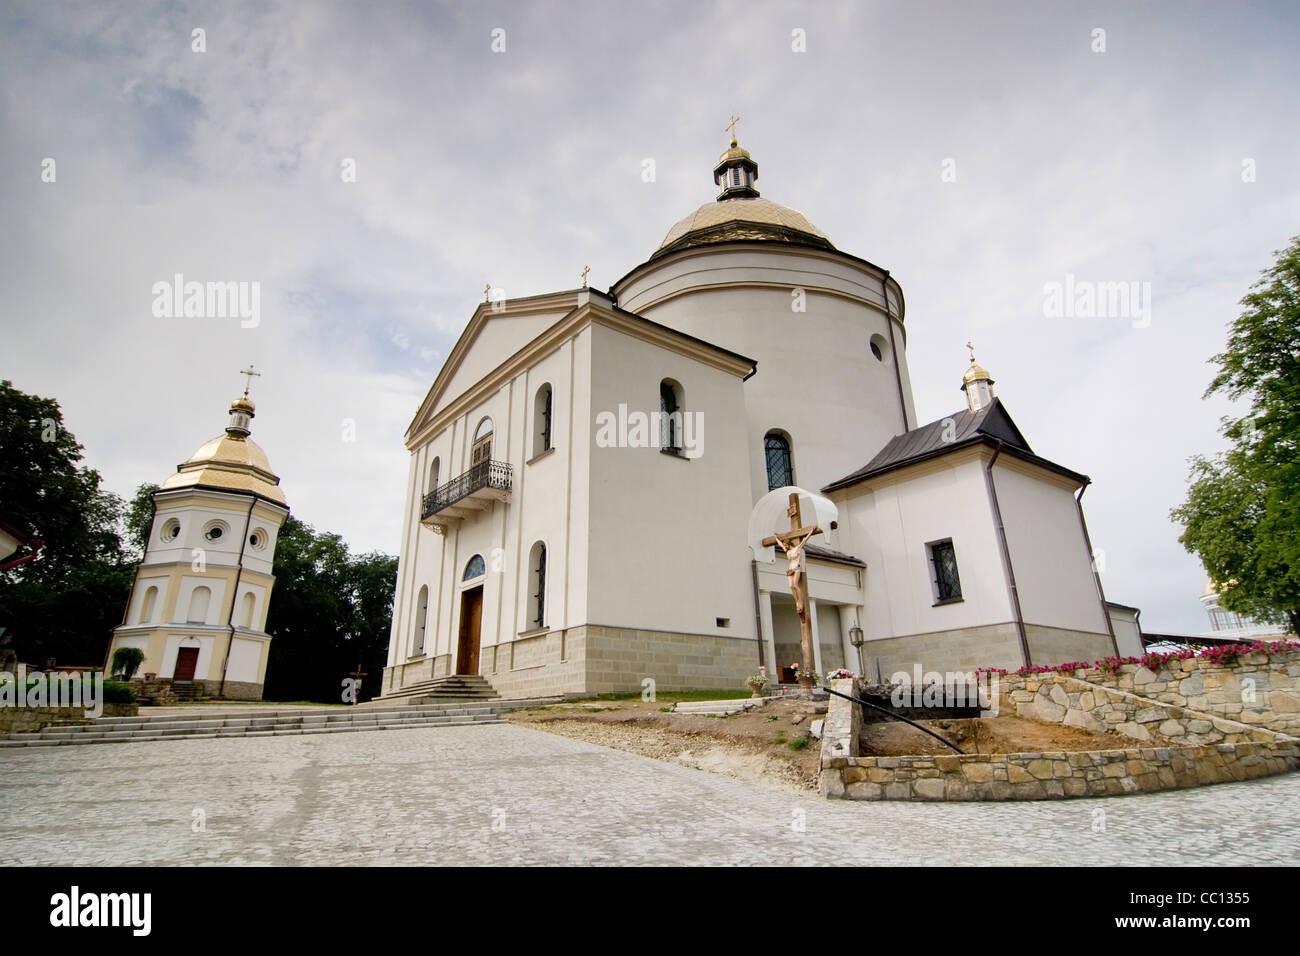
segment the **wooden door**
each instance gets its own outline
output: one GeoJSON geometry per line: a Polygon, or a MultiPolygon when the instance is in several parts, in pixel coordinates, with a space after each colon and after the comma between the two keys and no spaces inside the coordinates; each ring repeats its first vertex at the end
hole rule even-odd
{"type": "Polygon", "coordinates": [[[477,675],[479,667],[480,634],[483,597],[483,589],[481,586],[462,592],[462,602],[456,675],[477,675]]]}
{"type": "Polygon", "coordinates": [[[193,681],[200,649],[191,647],[183,647],[178,649],[177,658],[173,678],[173,682],[188,682],[193,681]]]}

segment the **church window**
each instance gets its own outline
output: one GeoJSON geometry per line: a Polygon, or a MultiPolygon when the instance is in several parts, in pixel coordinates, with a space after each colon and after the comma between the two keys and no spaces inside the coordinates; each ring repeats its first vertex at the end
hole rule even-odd
{"type": "Polygon", "coordinates": [[[682,447],[682,430],[683,422],[681,386],[670,380],[666,379],[660,383],[660,445],[662,452],[679,453],[682,447]]]}
{"type": "Polygon", "coordinates": [[[884,336],[877,333],[871,336],[869,342],[870,351],[877,361],[884,362],[888,353],[889,349],[888,343],[884,336]]]}
{"type": "Polygon", "coordinates": [[[486,468],[486,464],[491,458],[492,437],[494,426],[491,418],[484,418],[479,424],[475,432],[473,443],[471,447],[471,468],[481,465],[486,468]]]}
{"type": "Polygon", "coordinates": [[[208,609],[212,591],[206,586],[201,586],[194,589],[191,595],[187,623],[205,623],[208,613],[208,609]]]}
{"type": "Polygon", "coordinates": [[[149,623],[153,621],[155,608],[158,592],[157,586],[151,586],[147,589],[142,603],[142,607],[139,619],[139,623],[149,623]]]}
{"type": "Polygon", "coordinates": [[[539,629],[545,627],[545,605],[547,562],[547,551],[544,543],[536,542],[530,552],[528,590],[529,609],[528,618],[529,629],[539,629]]]}
{"type": "Polygon", "coordinates": [[[928,547],[933,576],[936,604],[954,602],[962,600],[960,581],[953,543],[951,539],[931,543],[928,547]]]}
{"type": "Polygon", "coordinates": [[[167,521],[163,526],[160,535],[162,541],[167,542],[173,541],[179,536],[180,530],[180,524],[177,519],[173,518],[167,521]]]}
{"type": "Polygon", "coordinates": [[[467,563],[463,576],[465,582],[484,575],[486,568],[485,561],[481,555],[476,554],[467,563]]]}
{"type": "Polygon", "coordinates": [[[214,542],[222,538],[229,530],[228,525],[222,521],[211,521],[205,527],[203,531],[203,536],[206,540],[214,542]]]}
{"type": "Polygon", "coordinates": [[[435,457],[430,467],[429,474],[429,481],[426,493],[432,493],[437,490],[440,474],[440,458],[435,457]]]}
{"type": "Polygon", "coordinates": [[[426,585],[421,587],[418,598],[412,656],[417,657],[424,654],[428,601],[428,587],[426,585]]]}
{"type": "Polygon", "coordinates": [[[243,616],[244,628],[252,629],[254,625],[255,597],[252,592],[247,592],[244,597],[243,602],[243,616]]]}
{"type": "Polygon", "coordinates": [[[552,448],[552,423],[553,389],[549,383],[543,385],[536,394],[534,408],[534,427],[533,456],[535,457],[552,448]]]}
{"type": "Polygon", "coordinates": [[[765,437],[764,442],[766,468],[769,490],[794,485],[794,479],[791,450],[789,439],[778,431],[769,431],[765,437]]]}

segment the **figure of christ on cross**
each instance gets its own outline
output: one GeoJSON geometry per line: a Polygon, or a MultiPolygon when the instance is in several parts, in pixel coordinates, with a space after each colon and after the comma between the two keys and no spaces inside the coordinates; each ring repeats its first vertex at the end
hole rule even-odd
{"type": "Polygon", "coordinates": [[[811,690],[814,682],[813,675],[815,665],[811,623],[809,611],[804,549],[807,542],[813,535],[822,533],[822,529],[814,525],[803,528],[798,493],[790,493],[787,514],[790,519],[790,531],[766,537],[761,542],[764,547],[775,546],[785,554],[789,565],[786,571],[800,624],[801,649],[803,660],[800,667],[798,680],[802,689],[811,690]]]}

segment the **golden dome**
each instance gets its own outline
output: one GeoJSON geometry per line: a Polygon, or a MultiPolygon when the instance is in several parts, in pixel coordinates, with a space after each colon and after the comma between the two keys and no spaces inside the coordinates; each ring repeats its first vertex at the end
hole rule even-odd
{"type": "Polygon", "coordinates": [[[161,486],[162,491],[199,486],[255,493],[284,505],[285,499],[265,452],[252,440],[227,433],[209,440],[184,462],[178,465],[176,474],[169,477],[161,486]]]}
{"type": "Polygon", "coordinates": [[[234,411],[238,409],[251,413],[255,412],[255,405],[245,392],[245,394],[237,398],[232,402],[230,410],[234,411]]]}
{"type": "Polygon", "coordinates": [[[963,381],[966,385],[978,380],[993,381],[987,370],[972,360],[972,364],[963,375],[963,381]]]}
{"type": "Polygon", "coordinates": [[[657,250],[663,250],[691,233],[734,223],[743,230],[745,226],[756,226],[753,236],[738,235],[723,235],[718,239],[761,238],[764,229],[778,228],[805,234],[819,240],[827,246],[831,246],[829,239],[800,212],[764,198],[734,198],[703,204],[698,210],[679,221],[668,232],[657,250]]]}

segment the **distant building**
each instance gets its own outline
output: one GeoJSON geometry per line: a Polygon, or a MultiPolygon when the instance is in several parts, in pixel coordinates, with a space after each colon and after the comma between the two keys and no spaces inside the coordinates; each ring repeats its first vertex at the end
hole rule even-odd
{"type": "Polygon", "coordinates": [[[1205,589],[1200,600],[1210,618],[1211,631],[1202,632],[1200,636],[1245,641],[1253,641],[1279,639],[1288,635],[1288,628],[1282,624],[1266,624],[1243,617],[1235,612],[1221,608],[1218,601],[1218,593],[1213,581],[1207,578],[1205,589]]]}

